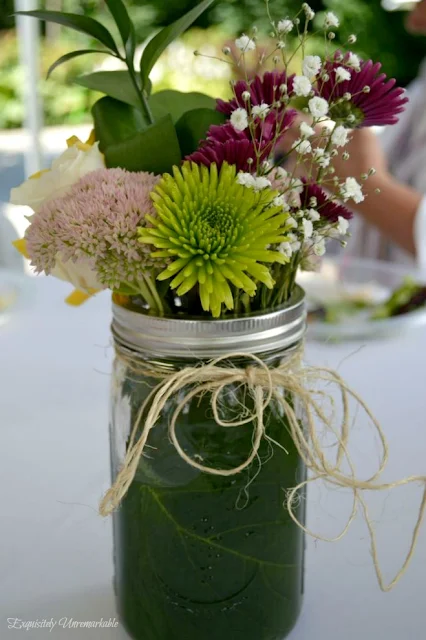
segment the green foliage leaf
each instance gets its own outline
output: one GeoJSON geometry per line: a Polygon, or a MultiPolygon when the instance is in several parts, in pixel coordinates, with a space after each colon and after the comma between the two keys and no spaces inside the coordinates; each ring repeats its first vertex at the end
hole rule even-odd
{"type": "Polygon", "coordinates": [[[140,105],[139,99],[136,91],[132,83],[128,72],[124,70],[119,70],[115,71],[103,71],[81,76],[76,79],[76,83],[95,91],[103,93],[111,97],[131,105],[136,106],[140,105]]]}
{"type": "Polygon", "coordinates": [[[47,80],[54,70],[62,64],[67,62],[72,59],[84,55],[94,53],[99,53],[109,55],[111,55],[108,50],[85,49],[81,50],[73,51],[62,56],[57,60],[49,67],[47,75],[47,80]]]}
{"type": "Polygon", "coordinates": [[[122,0],[105,0],[109,10],[113,17],[122,39],[126,52],[128,58],[133,61],[136,44],[135,31],[126,8],[122,0]]]}
{"type": "Polygon", "coordinates": [[[107,29],[101,23],[87,16],[69,13],[53,11],[34,10],[36,11],[27,11],[17,12],[17,15],[23,15],[37,18],[44,21],[56,23],[86,34],[97,40],[117,54],[119,53],[113,38],[107,29]]]}
{"type": "Polygon", "coordinates": [[[201,93],[193,92],[186,93],[172,90],[166,90],[153,94],[150,99],[150,105],[154,115],[157,118],[165,115],[169,113],[175,123],[188,111],[201,108],[213,110],[215,107],[215,100],[209,96],[201,93]]]}
{"type": "Polygon", "coordinates": [[[177,38],[212,4],[214,0],[204,0],[194,7],[187,13],[176,21],[163,29],[149,42],[144,51],[142,56],[140,68],[142,82],[142,86],[145,86],[154,65],[165,49],[177,38]]]}
{"type": "Polygon", "coordinates": [[[181,163],[181,155],[178,138],[171,117],[167,115],[152,125],[123,142],[110,146],[105,151],[105,159],[108,167],[121,167],[131,171],[147,171],[159,174],[171,171],[173,165],[181,163]]]}
{"type": "Polygon", "coordinates": [[[104,97],[97,101],[92,108],[92,112],[94,120],[96,139],[100,141],[100,149],[103,153],[109,146],[114,145],[128,139],[145,128],[145,123],[141,112],[130,105],[110,97],[104,97]]]}
{"type": "Polygon", "coordinates": [[[219,125],[224,123],[226,119],[225,115],[214,110],[202,108],[192,110],[185,113],[176,124],[176,130],[183,158],[198,149],[200,141],[206,138],[207,131],[212,124],[219,125]]]}

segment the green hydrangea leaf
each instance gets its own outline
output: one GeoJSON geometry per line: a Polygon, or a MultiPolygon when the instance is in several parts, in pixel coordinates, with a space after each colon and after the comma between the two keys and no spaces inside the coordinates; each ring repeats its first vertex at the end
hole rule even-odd
{"type": "Polygon", "coordinates": [[[95,103],[92,109],[92,113],[94,120],[96,138],[100,143],[100,149],[103,153],[109,146],[117,144],[130,138],[138,132],[143,130],[146,126],[141,112],[130,105],[109,97],[103,97],[95,103]]]}
{"type": "Polygon", "coordinates": [[[204,108],[198,108],[187,112],[180,118],[176,124],[176,129],[181,148],[182,156],[185,157],[191,154],[198,149],[201,140],[205,139],[210,125],[222,125],[226,120],[226,115],[212,109],[204,108]]]}
{"type": "Polygon", "coordinates": [[[179,143],[171,117],[166,116],[154,124],[139,132],[127,140],[108,147],[105,151],[105,158],[107,167],[121,167],[131,171],[146,171],[158,174],[172,171],[174,165],[180,164],[181,158],[179,143]]]}

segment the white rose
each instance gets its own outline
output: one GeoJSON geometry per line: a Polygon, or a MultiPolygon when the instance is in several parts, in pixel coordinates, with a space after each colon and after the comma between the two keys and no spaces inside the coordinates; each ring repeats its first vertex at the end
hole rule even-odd
{"type": "MultiPolygon", "coordinates": [[[[56,264],[50,275],[72,284],[77,289],[66,299],[70,304],[77,305],[82,303],[88,298],[106,287],[97,280],[97,276],[93,264],[88,260],[80,260],[76,263],[69,260],[65,262],[62,260],[59,253],[56,258],[56,264]]],[[[15,247],[25,258],[30,259],[27,250],[27,243],[25,237],[12,243],[15,247]]]]}
{"type": "Polygon", "coordinates": [[[57,278],[70,283],[78,290],[91,295],[100,290],[106,288],[98,280],[94,267],[89,260],[80,260],[75,263],[70,260],[63,262],[59,254],[56,259],[56,263],[54,268],[51,272],[51,275],[57,278]]]}
{"type": "Polygon", "coordinates": [[[10,199],[12,204],[30,206],[36,213],[45,202],[60,196],[64,194],[68,188],[74,184],[85,175],[100,168],[105,168],[104,157],[98,149],[98,142],[93,145],[83,143],[74,137],[68,141],[69,146],[65,152],[53,162],[51,169],[42,171],[32,176],[18,187],[12,189],[10,199]]]}

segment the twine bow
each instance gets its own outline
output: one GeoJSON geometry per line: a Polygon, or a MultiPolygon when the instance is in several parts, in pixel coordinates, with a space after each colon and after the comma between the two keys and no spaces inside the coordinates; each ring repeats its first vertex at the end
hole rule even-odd
{"type": "Polygon", "coordinates": [[[336,372],[326,368],[302,366],[303,349],[299,349],[277,367],[271,369],[254,354],[231,353],[199,366],[188,367],[173,373],[167,373],[154,369],[147,370],[146,366],[138,360],[118,352],[116,356],[134,373],[145,374],[162,379],[141,406],[132,429],[123,465],[112,487],[108,490],[100,504],[100,515],[106,516],[112,513],[126,494],[133,480],[150,434],[168,401],[187,387],[192,387],[175,409],[169,425],[169,437],[180,457],[190,466],[202,472],[224,477],[238,474],[251,465],[257,456],[263,439],[270,440],[264,422],[264,411],[273,400],[281,407],[288,422],[291,435],[298,453],[310,472],[309,477],[288,492],[285,504],[293,521],[307,534],[317,539],[332,542],[341,539],[347,532],[361,505],[370,536],[373,561],[380,588],[384,591],[390,591],[404,574],[413,556],[426,510],[426,476],[413,476],[391,483],[380,483],[379,478],[386,466],[388,458],[388,445],[382,428],[362,399],[344,381],[336,372]],[[177,421],[186,404],[193,398],[207,392],[211,394],[211,406],[214,418],[219,428],[243,427],[252,423],[254,427],[251,452],[243,463],[231,469],[219,469],[206,466],[187,455],[180,444],[176,432],[177,421]],[[401,568],[389,584],[385,584],[378,558],[376,533],[363,495],[364,491],[384,491],[418,482],[424,486],[422,499],[408,552],[401,568]],[[309,484],[321,480],[337,487],[351,489],[353,497],[352,511],[340,534],[333,538],[321,536],[307,528],[295,515],[294,510],[299,492],[309,484]],[[370,419],[379,437],[382,449],[378,471],[366,480],[357,477],[349,451],[350,423],[349,400],[354,399],[370,419]],[[253,410],[248,416],[232,421],[222,421],[219,412],[219,398],[228,385],[244,384],[253,398],[253,410]],[[323,403],[317,399],[318,394],[322,401],[326,397],[334,404],[330,394],[309,388],[310,382],[318,386],[319,381],[338,388],[342,404],[342,418],[336,427],[323,408],[323,403]],[[320,435],[323,427],[336,438],[337,450],[335,462],[330,462],[325,454],[320,435]],[[238,358],[250,359],[253,364],[244,368],[231,367],[228,362],[238,358]],[[303,422],[298,418],[297,411],[288,400],[289,394],[296,399],[304,415],[303,422]],[[342,469],[345,462],[349,470],[348,474],[342,469]],[[220,366],[225,360],[229,366],[220,366]],[[140,430],[143,417],[144,423],[140,430]]]}

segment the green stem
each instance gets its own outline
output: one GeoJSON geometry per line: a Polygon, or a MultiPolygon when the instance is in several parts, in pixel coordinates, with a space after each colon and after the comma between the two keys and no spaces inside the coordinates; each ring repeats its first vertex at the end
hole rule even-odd
{"type": "Polygon", "coordinates": [[[155,124],[155,120],[153,115],[147,98],[143,89],[140,88],[136,78],[136,75],[133,66],[133,61],[125,60],[131,80],[137,94],[141,103],[142,111],[149,125],[155,124]]]}
{"type": "MultiPolygon", "coordinates": [[[[331,132],[326,146],[324,150],[325,155],[329,151],[332,144],[332,135],[337,125],[338,124],[334,124],[334,126],[331,132]]],[[[318,171],[317,178],[316,182],[319,184],[323,176],[324,171],[324,167],[320,167],[318,171]]]]}
{"type": "Polygon", "coordinates": [[[154,284],[149,276],[144,276],[144,278],[145,282],[149,289],[152,295],[152,297],[155,302],[155,303],[160,315],[163,316],[164,314],[164,306],[157,289],[155,283],[154,284]]]}
{"type": "Polygon", "coordinates": [[[145,281],[145,278],[137,281],[138,290],[138,294],[141,295],[149,306],[151,311],[159,312],[155,298],[152,295],[145,281]]]}

